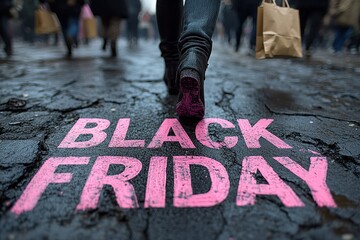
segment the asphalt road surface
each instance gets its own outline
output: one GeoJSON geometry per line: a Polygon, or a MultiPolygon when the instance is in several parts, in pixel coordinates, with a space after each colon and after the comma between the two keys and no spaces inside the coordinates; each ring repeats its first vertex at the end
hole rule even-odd
{"type": "Polygon", "coordinates": [[[234,53],[231,48],[216,42],[206,75],[205,87],[206,109],[205,117],[201,122],[178,119],[175,112],[176,97],[168,95],[162,79],[163,63],[156,43],[142,41],[137,49],[129,49],[124,41],[119,42],[119,56],[114,60],[100,50],[100,41],[94,41],[75,50],[73,60],[64,59],[64,48],[16,42],[15,54],[11,59],[0,58],[0,239],[295,239],[360,239],[360,63],[358,54],[334,56],[324,51],[317,51],[312,59],[291,60],[279,59],[258,61],[244,52],[234,53]]]}

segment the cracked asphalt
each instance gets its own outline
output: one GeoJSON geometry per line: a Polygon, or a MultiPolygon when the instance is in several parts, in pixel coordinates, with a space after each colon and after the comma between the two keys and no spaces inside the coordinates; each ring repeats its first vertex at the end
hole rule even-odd
{"type": "MultiPolygon", "coordinates": [[[[312,59],[288,60],[284,59],[256,60],[243,52],[235,53],[228,47],[215,41],[205,81],[206,107],[205,119],[224,119],[234,124],[235,129],[224,129],[215,124],[208,127],[211,140],[220,142],[227,136],[239,136],[239,143],[231,148],[211,149],[198,142],[195,130],[197,122],[178,120],[196,147],[192,149],[185,149],[175,142],[166,142],[159,148],[110,148],[109,143],[119,119],[130,118],[131,122],[127,135],[127,139],[143,139],[148,145],[165,119],[177,118],[175,111],[176,97],[168,95],[162,79],[163,63],[156,43],[142,41],[137,49],[129,49],[123,39],[119,44],[119,57],[113,60],[100,50],[100,41],[94,41],[75,50],[73,60],[65,60],[63,47],[43,46],[16,42],[15,54],[11,59],[0,58],[0,239],[259,239],[340,239],[345,240],[360,239],[360,59],[358,55],[333,56],[323,51],[316,52],[312,59]],[[229,192],[225,200],[211,207],[177,207],[173,205],[175,183],[173,156],[204,156],[215,160],[225,167],[230,181],[229,192]],[[125,209],[119,206],[113,190],[109,184],[103,187],[97,207],[83,211],[76,210],[85,184],[98,156],[124,156],[138,159],[143,164],[140,172],[132,181],[140,208],[125,209]],[[304,203],[304,207],[286,207],[280,199],[273,195],[258,195],[253,205],[240,206],[236,204],[238,187],[244,165],[244,158],[250,156],[262,156],[284,183],[288,185],[304,203]],[[72,173],[72,179],[67,183],[52,183],[48,185],[33,209],[18,215],[11,210],[39,170],[51,157],[89,157],[89,163],[80,166],[64,165],[57,168],[55,173],[72,173]],[[307,183],[273,159],[288,156],[307,170],[311,164],[309,159],[314,156],[324,156],[327,162],[326,183],[337,207],[320,206],[314,199],[313,193],[307,183]],[[90,148],[59,148],[59,145],[78,120],[84,118],[97,118],[110,120],[111,126],[105,130],[107,137],[103,143],[90,148]],[[150,160],[153,156],[167,156],[166,203],[165,208],[144,208],[150,160]],[[274,119],[267,129],[293,148],[279,149],[265,139],[260,139],[261,148],[248,148],[237,123],[238,119],[246,119],[253,125],[262,119],[274,119]]],[[[194,194],[207,193],[211,187],[209,172],[203,165],[191,165],[190,172],[194,194]]],[[[258,184],[270,182],[259,171],[254,174],[258,184]]],[[[123,169],[111,164],[108,175],[120,174],[123,169]]]]}

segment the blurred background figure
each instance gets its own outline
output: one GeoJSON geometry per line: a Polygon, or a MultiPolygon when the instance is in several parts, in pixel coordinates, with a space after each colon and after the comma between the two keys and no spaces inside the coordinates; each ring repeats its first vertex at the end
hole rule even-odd
{"type": "MultiPolygon", "coordinates": [[[[36,40],[46,44],[49,44],[49,38],[50,40],[52,36],[53,38],[53,44],[54,46],[58,45],[59,41],[59,34],[58,32],[55,32],[51,33],[37,34],[35,38],[36,40]]],[[[34,0],[34,1],[39,3],[40,4],[36,4],[36,10],[40,10],[51,11],[50,7],[47,1],[38,1],[34,0]]],[[[34,18],[30,21],[35,22],[35,16],[31,16],[34,18]]],[[[34,27],[33,31],[35,31],[36,27],[34,23],[34,27]]]]}
{"type": "Polygon", "coordinates": [[[63,34],[64,40],[67,50],[67,57],[72,57],[72,51],[73,47],[77,47],[78,43],[79,24],[79,20],[81,9],[84,4],[84,0],[40,0],[40,3],[48,2],[51,10],[56,13],[60,22],[63,34]]]}
{"type": "Polygon", "coordinates": [[[120,24],[122,19],[128,18],[128,11],[127,4],[126,0],[90,0],[90,6],[92,11],[95,16],[100,16],[102,23],[102,29],[103,39],[102,50],[105,51],[110,40],[111,53],[111,57],[116,57],[118,53],[117,48],[117,39],[119,35],[120,31],[120,24]]]}
{"type": "Polygon", "coordinates": [[[17,18],[19,13],[19,11],[21,11],[23,3],[22,0],[0,0],[0,36],[5,45],[3,49],[5,53],[8,57],[12,55],[13,51],[12,40],[12,36],[10,30],[9,20],[12,18],[17,18]]]}
{"type": "Polygon", "coordinates": [[[141,1],[139,0],[127,0],[128,11],[127,28],[127,36],[129,48],[137,45],[138,41],[139,21],[139,15],[141,11],[142,7],[141,1]]]}
{"type": "Polygon", "coordinates": [[[233,6],[231,0],[223,0],[221,3],[219,15],[219,21],[221,25],[221,33],[220,33],[224,39],[229,43],[227,44],[232,44],[232,40],[235,38],[237,22],[237,15],[233,8],[233,6]]]}
{"type": "Polygon", "coordinates": [[[140,12],[140,26],[139,24],[140,29],[141,37],[145,39],[146,40],[153,40],[157,37],[155,37],[154,18],[153,19],[154,15],[152,14],[147,10],[140,12]]]}
{"type": "Polygon", "coordinates": [[[21,30],[23,40],[30,43],[34,43],[35,38],[34,31],[34,13],[36,9],[38,4],[38,0],[25,0],[23,6],[23,8],[19,15],[21,20],[21,30]]]}
{"type": "Polygon", "coordinates": [[[252,22],[252,29],[249,41],[249,47],[251,52],[255,52],[256,40],[256,33],[257,11],[257,7],[261,4],[262,0],[232,0],[233,7],[237,14],[238,20],[238,24],[236,34],[236,38],[235,51],[238,52],[241,44],[241,40],[243,31],[243,27],[245,22],[248,18],[250,18],[252,22]]]}
{"type": "Polygon", "coordinates": [[[300,17],[300,22],[301,36],[305,45],[305,57],[311,57],[314,44],[319,36],[320,31],[323,26],[323,21],[326,14],[328,10],[330,0],[296,0],[294,8],[298,8],[300,17]]]}
{"type": "Polygon", "coordinates": [[[295,6],[299,11],[301,32],[303,41],[305,44],[305,56],[310,57],[312,53],[311,52],[313,46],[315,42],[319,35],[320,30],[322,27],[323,20],[328,10],[330,0],[295,0],[295,6]]]}
{"type": "MultiPolygon", "coordinates": [[[[84,0],[84,4],[82,8],[80,13],[79,26],[79,30],[78,37],[79,41],[85,44],[86,45],[88,45],[90,40],[89,36],[87,36],[86,29],[85,31],[86,26],[84,26],[84,22],[86,19],[90,19],[94,18],[94,17],[89,5],[89,0],[84,0]]],[[[93,36],[92,38],[94,38],[93,36]]]]}
{"type": "Polygon", "coordinates": [[[353,34],[357,34],[359,31],[360,6],[360,0],[331,0],[330,5],[329,14],[332,19],[334,25],[335,35],[332,45],[334,52],[338,53],[342,51],[345,44],[352,36],[353,34]]]}
{"type": "MultiPolygon", "coordinates": [[[[355,31],[349,41],[349,44],[347,46],[347,51],[351,53],[352,54],[359,54],[360,52],[360,30],[356,31],[355,31]]],[[[360,26],[360,23],[359,24],[360,26]]]]}
{"type": "Polygon", "coordinates": [[[8,57],[12,55],[12,41],[10,33],[9,25],[10,9],[13,7],[12,0],[0,0],[0,37],[1,37],[3,42],[4,42],[4,51],[8,57]]]}

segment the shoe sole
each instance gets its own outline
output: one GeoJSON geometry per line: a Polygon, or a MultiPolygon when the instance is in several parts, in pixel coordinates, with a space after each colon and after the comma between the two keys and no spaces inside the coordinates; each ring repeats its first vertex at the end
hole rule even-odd
{"type": "Polygon", "coordinates": [[[180,81],[180,89],[182,94],[182,98],[181,100],[177,105],[176,109],[177,113],[180,117],[203,118],[205,110],[204,108],[204,104],[201,99],[200,96],[200,87],[199,83],[196,79],[189,77],[184,76],[180,81]]]}

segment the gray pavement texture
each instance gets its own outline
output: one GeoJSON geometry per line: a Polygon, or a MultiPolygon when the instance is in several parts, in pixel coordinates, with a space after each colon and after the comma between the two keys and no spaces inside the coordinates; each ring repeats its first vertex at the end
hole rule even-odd
{"type": "MultiPolygon", "coordinates": [[[[175,106],[177,98],[168,95],[162,80],[163,64],[156,42],[143,42],[135,49],[128,49],[125,42],[120,41],[118,58],[112,59],[100,50],[100,42],[94,41],[88,46],[82,46],[74,52],[74,57],[71,61],[63,58],[63,47],[40,46],[17,42],[15,55],[9,59],[0,58],[0,239],[341,239],[345,240],[360,239],[360,56],[334,56],[323,51],[316,52],[312,59],[289,60],[279,59],[257,61],[244,53],[235,53],[228,47],[215,42],[205,81],[206,107],[205,118],[219,118],[234,123],[235,129],[224,129],[215,124],[209,127],[210,139],[222,142],[225,136],[239,136],[239,143],[232,148],[211,149],[199,143],[195,136],[195,122],[185,121],[181,123],[195,145],[195,149],[184,149],[176,142],[167,142],[159,149],[139,148],[108,148],[109,142],[119,119],[130,118],[131,122],[127,135],[127,139],[143,139],[148,146],[164,119],[176,118],[175,106]],[[211,207],[175,207],[173,203],[174,191],[173,156],[204,156],[214,159],[225,167],[230,179],[229,193],[224,201],[211,207]],[[130,181],[134,187],[140,207],[129,210],[118,206],[113,188],[104,186],[96,209],[81,211],[76,210],[85,183],[98,156],[126,156],[136,158],[142,163],[142,171],[130,181]],[[246,156],[262,156],[275,172],[296,194],[304,202],[304,207],[285,207],[278,197],[271,195],[257,195],[255,205],[240,206],[236,204],[238,185],[246,156]],[[36,174],[50,157],[90,157],[89,163],[81,166],[59,166],[56,172],[74,174],[68,183],[49,184],[32,210],[16,215],[11,210],[36,174]],[[337,207],[318,206],[308,185],[300,178],[272,158],[280,156],[288,156],[307,170],[315,151],[326,158],[328,165],[326,183],[337,207]],[[97,146],[80,149],[65,149],[58,146],[79,118],[101,118],[111,121],[105,141],[97,146]],[[154,156],[167,156],[166,208],[144,208],[145,195],[150,159],[154,156]],[[261,148],[255,149],[247,147],[237,124],[237,119],[248,119],[252,126],[261,119],[274,119],[266,129],[290,145],[292,149],[279,149],[265,139],[260,139],[261,148]]],[[[194,194],[206,193],[211,186],[207,169],[200,165],[192,165],[190,170],[194,194]]],[[[258,184],[267,184],[260,171],[254,175],[258,184]]],[[[119,174],[122,170],[112,165],[108,174],[119,174]]]]}

